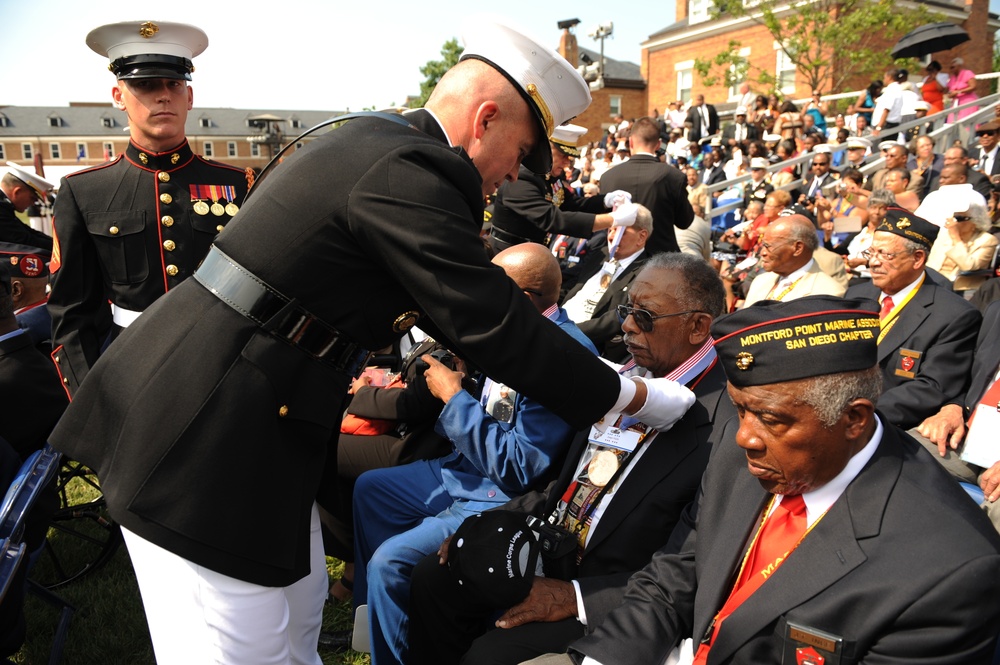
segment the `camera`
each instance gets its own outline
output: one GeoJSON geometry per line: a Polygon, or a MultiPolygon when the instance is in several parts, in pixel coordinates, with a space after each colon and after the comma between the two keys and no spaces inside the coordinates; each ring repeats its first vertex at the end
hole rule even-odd
{"type": "MultiPolygon", "coordinates": [[[[428,354],[449,369],[455,371],[455,355],[447,349],[443,348],[438,348],[428,354]]],[[[416,364],[416,371],[421,375],[431,366],[422,359],[417,359],[416,364]]]]}
{"type": "Polygon", "coordinates": [[[553,579],[570,580],[576,576],[576,560],[577,538],[575,534],[563,528],[550,523],[545,520],[530,515],[526,518],[528,526],[537,534],[540,553],[542,557],[542,563],[545,576],[553,579]]]}

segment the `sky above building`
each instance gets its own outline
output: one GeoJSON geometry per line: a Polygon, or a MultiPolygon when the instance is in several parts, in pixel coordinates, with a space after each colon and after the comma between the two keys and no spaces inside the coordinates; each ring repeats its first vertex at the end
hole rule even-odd
{"type": "Polygon", "coordinates": [[[72,102],[110,102],[113,78],[106,68],[108,61],[85,46],[86,33],[103,24],[128,20],[178,21],[195,24],[209,35],[209,48],[196,59],[192,83],[195,107],[214,107],[319,110],[357,110],[403,103],[408,95],[419,95],[420,69],[428,60],[439,59],[442,45],[450,38],[459,38],[464,20],[483,10],[511,20],[556,48],[559,38],[558,20],[580,18],[576,31],[579,45],[599,52],[600,44],[587,34],[603,22],[614,21],[614,35],[604,42],[607,57],[639,63],[641,41],[676,20],[673,1],[638,0],[618,5],[624,9],[616,13],[607,1],[584,0],[568,3],[509,0],[487,9],[468,1],[436,0],[432,2],[296,0],[285,2],[233,2],[229,0],[174,0],[149,11],[106,0],[0,0],[0,60],[3,64],[0,105],[39,106],[64,106],[72,102]]]}

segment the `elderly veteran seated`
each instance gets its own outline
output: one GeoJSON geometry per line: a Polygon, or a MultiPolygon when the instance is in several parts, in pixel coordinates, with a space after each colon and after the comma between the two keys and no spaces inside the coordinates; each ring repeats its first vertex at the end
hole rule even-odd
{"type": "Polygon", "coordinates": [[[847,297],[866,298],[879,303],[881,324],[878,340],[878,362],[884,373],[884,390],[878,401],[878,408],[888,422],[905,429],[918,425],[942,406],[960,396],[968,380],[976,337],[982,318],[978,310],[950,289],[936,285],[925,270],[928,255],[939,231],[937,226],[903,209],[889,207],[874,234],[867,254],[872,282],[849,287],[847,297]]]}
{"type": "Polygon", "coordinates": [[[651,563],[630,579],[624,600],[593,633],[570,645],[571,656],[539,658],[531,663],[661,663],[685,639],[687,663],[883,663],[990,664],[1000,626],[1000,537],[983,514],[931,456],[874,410],[882,373],[877,363],[878,309],[869,301],[810,296],[787,303],[765,303],[717,319],[712,330],[739,418],[730,422],[706,469],[696,511],[689,512],[651,563]]]}
{"type": "Polygon", "coordinates": [[[820,245],[814,225],[803,215],[782,216],[765,228],[761,249],[760,260],[763,271],[753,278],[745,302],[745,307],[761,300],[787,301],[810,295],[829,295],[842,296],[846,290],[846,284],[839,283],[820,269],[813,256],[820,245]]]}
{"type": "Polygon", "coordinates": [[[955,212],[946,219],[944,226],[945,233],[939,233],[932,247],[927,260],[927,266],[938,271],[953,283],[956,291],[972,290],[981,285],[991,275],[963,276],[961,272],[983,270],[991,268],[998,246],[998,239],[990,231],[992,224],[989,214],[985,206],[973,202],[967,197],[964,201],[960,199],[955,202],[955,212]]]}
{"type": "MultiPolygon", "coordinates": [[[[538,403],[497,382],[488,382],[479,401],[461,387],[462,372],[452,371],[430,356],[423,356],[430,367],[425,373],[429,390],[445,403],[435,429],[453,443],[453,453],[443,458],[366,472],[357,479],[354,496],[355,556],[354,600],[359,605],[367,599],[373,660],[377,664],[406,661],[410,574],[415,563],[437,550],[443,539],[452,534],[465,518],[544,485],[565,455],[573,434],[571,426],[538,403]]],[[[563,330],[568,344],[573,338],[595,353],[595,348],[556,304],[561,278],[558,263],[545,246],[535,243],[521,243],[499,253],[492,261],[504,269],[540,312],[563,330]]],[[[678,386],[680,394],[672,418],[678,420],[694,400],[694,395],[678,386]]]]}
{"type": "Polygon", "coordinates": [[[617,604],[629,576],[644,565],[666,540],[685,506],[693,499],[710,452],[724,423],[735,413],[724,391],[725,379],[716,358],[709,332],[711,321],[722,312],[725,300],[722,282],[712,268],[696,256],[662,252],[648,261],[634,281],[622,326],[632,359],[620,371],[675,378],[687,384],[699,399],[669,431],[658,432],[636,422],[617,446],[595,429],[578,432],[558,480],[540,492],[532,492],[503,506],[519,515],[534,515],[578,533],[570,570],[557,577],[547,563],[544,577],[530,579],[520,598],[501,599],[507,580],[485,580],[485,589],[475,585],[476,567],[486,568],[487,560],[469,562],[460,546],[457,569],[444,565],[449,559],[447,545],[436,555],[424,558],[414,569],[411,601],[410,654],[412,663],[488,665],[511,664],[549,651],[560,650],[601,623],[603,616],[617,604]]]}

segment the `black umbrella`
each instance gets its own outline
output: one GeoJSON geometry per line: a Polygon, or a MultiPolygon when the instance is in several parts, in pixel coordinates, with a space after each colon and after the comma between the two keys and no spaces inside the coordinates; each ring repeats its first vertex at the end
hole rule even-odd
{"type": "Polygon", "coordinates": [[[920,26],[901,38],[893,48],[891,54],[895,59],[911,57],[920,57],[932,53],[949,49],[970,40],[969,34],[962,28],[950,22],[940,22],[920,26]]]}

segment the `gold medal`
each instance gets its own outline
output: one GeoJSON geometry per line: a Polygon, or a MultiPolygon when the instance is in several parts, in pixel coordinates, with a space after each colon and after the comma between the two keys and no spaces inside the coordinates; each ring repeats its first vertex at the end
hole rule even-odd
{"type": "Polygon", "coordinates": [[[239,207],[233,202],[229,202],[225,207],[225,211],[230,217],[234,216],[239,211],[239,207]]]}
{"type": "Polygon", "coordinates": [[[612,275],[607,273],[603,273],[600,279],[600,288],[606,290],[611,282],[612,275]]]}
{"type": "Polygon", "coordinates": [[[198,214],[203,216],[208,214],[210,209],[209,205],[203,200],[198,200],[193,206],[193,210],[198,214]]]}
{"type": "Polygon", "coordinates": [[[225,210],[224,206],[217,202],[212,204],[210,209],[212,213],[217,216],[221,216],[225,214],[225,210]]]}
{"type": "Polygon", "coordinates": [[[619,467],[618,457],[611,451],[605,450],[596,454],[591,460],[588,465],[588,474],[590,482],[597,487],[605,487],[619,467]]]}

